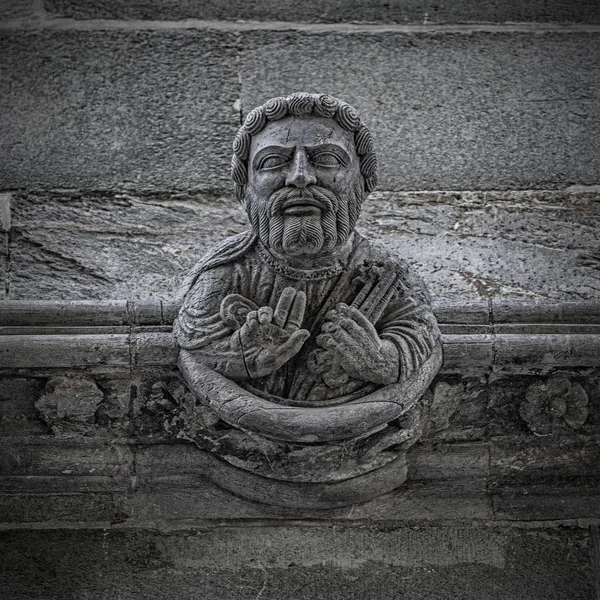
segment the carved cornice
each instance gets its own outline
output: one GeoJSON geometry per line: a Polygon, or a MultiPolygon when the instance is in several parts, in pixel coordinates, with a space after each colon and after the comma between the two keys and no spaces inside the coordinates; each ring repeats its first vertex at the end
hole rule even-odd
{"type": "MultiPolygon", "coordinates": [[[[11,370],[94,367],[113,370],[160,365],[177,367],[177,348],[171,332],[171,324],[180,306],[175,302],[157,300],[63,301],[40,301],[25,300],[0,302],[0,368],[11,370]]],[[[534,303],[489,300],[477,302],[438,302],[434,308],[443,336],[444,362],[442,369],[446,372],[460,372],[466,369],[520,372],[544,371],[549,369],[600,366],[600,302],[534,303]]]]}

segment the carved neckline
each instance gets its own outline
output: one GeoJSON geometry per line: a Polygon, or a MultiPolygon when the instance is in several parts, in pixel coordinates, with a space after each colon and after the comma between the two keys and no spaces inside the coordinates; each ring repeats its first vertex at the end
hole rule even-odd
{"type": "Polygon", "coordinates": [[[332,277],[342,272],[345,266],[337,259],[335,264],[329,266],[316,269],[299,269],[291,266],[275,258],[264,246],[258,239],[257,250],[261,260],[265,263],[274,271],[291,279],[302,280],[318,280],[332,277]]]}

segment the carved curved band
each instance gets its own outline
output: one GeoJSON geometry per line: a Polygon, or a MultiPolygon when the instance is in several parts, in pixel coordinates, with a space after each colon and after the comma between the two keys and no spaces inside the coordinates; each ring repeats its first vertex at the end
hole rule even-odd
{"type": "Polygon", "coordinates": [[[428,360],[408,380],[381,388],[362,398],[340,405],[325,407],[295,407],[285,406],[257,397],[230,380],[209,368],[198,363],[188,351],[181,349],[179,357],[179,368],[190,388],[201,402],[218,414],[222,420],[235,427],[273,439],[298,443],[322,443],[359,437],[370,433],[399,417],[415,405],[427,389],[441,365],[442,359],[441,347],[437,346],[428,360]]]}

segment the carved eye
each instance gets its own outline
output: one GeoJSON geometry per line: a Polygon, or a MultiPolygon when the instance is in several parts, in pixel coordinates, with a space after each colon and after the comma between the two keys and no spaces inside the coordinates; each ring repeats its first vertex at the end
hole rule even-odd
{"type": "Polygon", "coordinates": [[[285,164],[290,160],[289,156],[281,154],[269,154],[261,160],[258,166],[259,170],[267,169],[271,169],[279,167],[285,164]]]}
{"type": "Polygon", "coordinates": [[[344,163],[340,157],[336,154],[332,152],[320,152],[312,156],[313,163],[317,166],[328,167],[333,167],[342,166],[344,163]]]}

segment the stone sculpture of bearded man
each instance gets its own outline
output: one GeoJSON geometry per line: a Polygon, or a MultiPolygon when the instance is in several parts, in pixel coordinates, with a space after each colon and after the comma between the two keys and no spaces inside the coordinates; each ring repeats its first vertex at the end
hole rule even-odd
{"type": "Polygon", "coordinates": [[[389,424],[417,404],[441,364],[440,336],[425,286],[402,259],[383,248],[375,246],[356,232],[355,227],[364,200],[376,185],[376,160],[370,133],[353,107],[328,95],[301,93],[273,99],[249,113],[235,139],[232,169],[238,199],[243,203],[253,229],[223,241],[196,266],[184,286],[185,297],[174,328],[180,351],[180,367],[191,389],[229,425],[273,439],[297,443],[327,443],[363,437],[389,424]]]}
{"type": "Polygon", "coordinates": [[[331,403],[408,377],[434,352],[439,337],[424,285],[399,258],[366,242],[354,229],[363,201],[376,184],[376,161],[370,133],[353,108],[327,95],[297,94],[272,100],[250,113],[234,142],[233,173],[238,198],[244,203],[253,231],[227,240],[197,267],[188,285],[189,291],[176,324],[178,343],[203,363],[261,395],[292,405],[331,403]],[[367,301],[371,314],[360,303],[367,301]]]}

